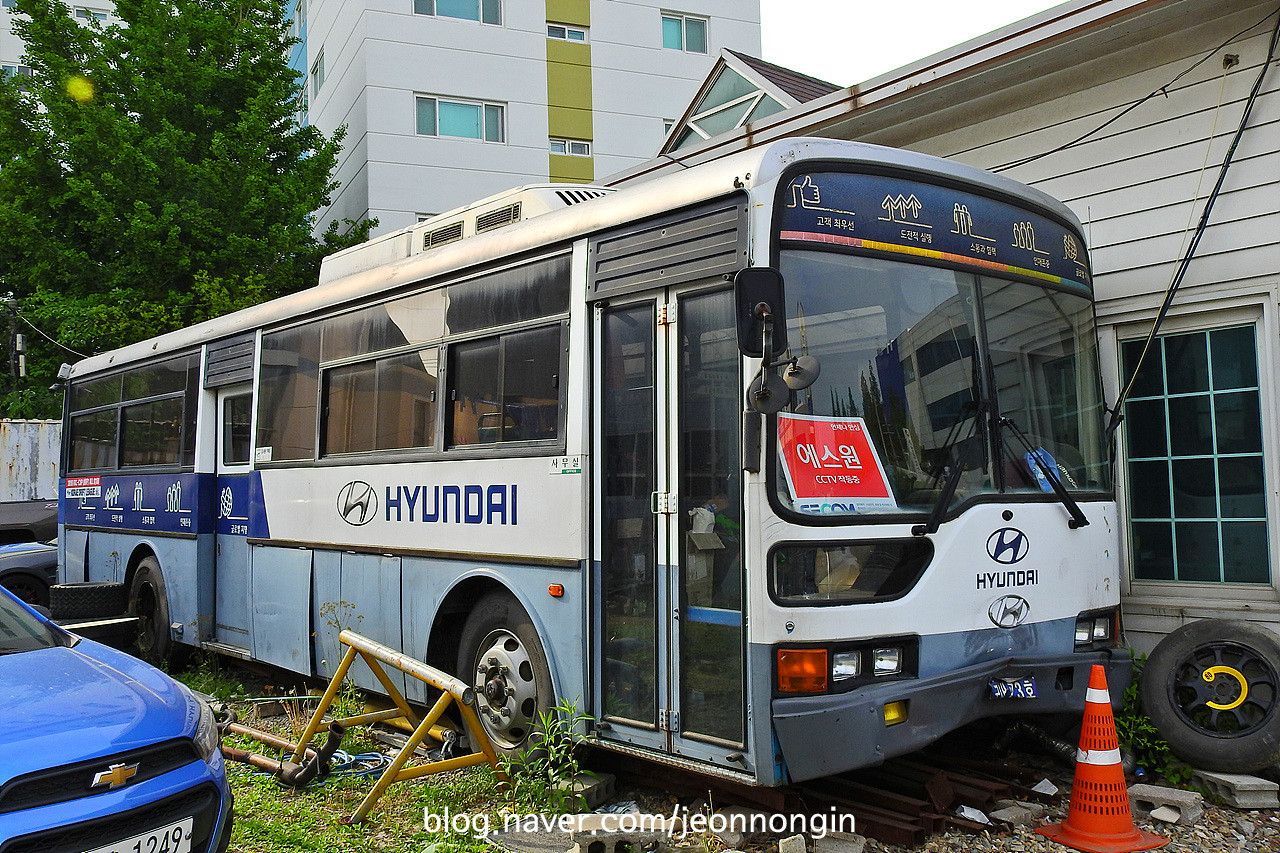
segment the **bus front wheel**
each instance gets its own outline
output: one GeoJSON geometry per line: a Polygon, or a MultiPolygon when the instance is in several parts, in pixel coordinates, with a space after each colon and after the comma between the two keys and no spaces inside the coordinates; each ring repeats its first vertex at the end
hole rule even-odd
{"type": "Polygon", "coordinates": [[[552,686],[547,659],[536,629],[524,609],[514,597],[503,590],[486,594],[471,611],[460,636],[458,677],[475,689],[478,717],[497,753],[513,757],[529,746],[530,735],[540,728],[541,717],[552,708],[552,686]]]}
{"type": "Polygon", "coordinates": [[[130,587],[129,600],[132,613],[138,620],[135,648],[137,655],[152,664],[167,662],[172,652],[169,612],[162,573],[158,561],[153,557],[146,557],[139,563],[130,587]]]}

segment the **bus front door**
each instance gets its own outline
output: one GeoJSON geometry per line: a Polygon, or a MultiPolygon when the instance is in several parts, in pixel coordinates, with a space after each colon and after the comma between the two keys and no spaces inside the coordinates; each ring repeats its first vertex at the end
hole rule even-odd
{"type": "Polygon", "coordinates": [[[596,474],[597,514],[596,700],[594,711],[603,738],[739,770],[752,769],[747,741],[744,651],[740,422],[742,407],[741,359],[737,349],[731,291],[681,288],[625,304],[615,301],[598,311],[596,474]]]}
{"type": "Polygon", "coordinates": [[[252,396],[249,388],[245,386],[220,390],[218,397],[218,419],[216,455],[217,499],[215,591],[215,625],[214,638],[218,643],[252,653],[249,569],[248,537],[252,431],[252,396]]]}

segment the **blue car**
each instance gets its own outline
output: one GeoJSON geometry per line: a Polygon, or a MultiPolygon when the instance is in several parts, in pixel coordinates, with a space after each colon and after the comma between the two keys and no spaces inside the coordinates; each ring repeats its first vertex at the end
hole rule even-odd
{"type": "Polygon", "coordinates": [[[0,853],[222,853],[229,843],[232,801],[211,709],[186,687],[132,656],[66,632],[0,588],[0,853]]]}

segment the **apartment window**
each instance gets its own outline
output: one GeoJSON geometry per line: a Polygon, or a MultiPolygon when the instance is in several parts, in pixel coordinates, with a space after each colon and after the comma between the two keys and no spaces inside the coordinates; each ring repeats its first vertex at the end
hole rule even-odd
{"type": "Polygon", "coordinates": [[[556,154],[587,157],[591,156],[591,145],[590,141],[564,139],[551,138],[550,141],[550,152],[556,154]]]}
{"type": "Polygon", "coordinates": [[[312,90],[312,96],[317,95],[323,84],[325,72],[324,61],[324,53],[323,48],[319,52],[316,59],[311,68],[312,90]]]}
{"type": "Polygon", "coordinates": [[[505,142],[505,106],[498,104],[419,96],[416,100],[416,112],[417,134],[422,135],[472,139],[500,143],[505,142]]]}
{"type": "Polygon", "coordinates": [[[306,24],[306,5],[305,0],[299,0],[293,7],[292,35],[296,38],[302,38],[305,36],[306,24]]]}
{"type": "Polygon", "coordinates": [[[695,53],[707,54],[707,20],[675,13],[663,13],[662,18],[663,48],[679,50],[695,53]]]}
{"type": "Polygon", "coordinates": [[[415,14],[454,18],[475,21],[486,24],[502,25],[502,0],[414,0],[414,10],[415,14]]]}
{"type": "Polygon", "coordinates": [[[75,17],[83,20],[104,21],[109,17],[107,11],[85,8],[75,8],[75,17]]]}
{"type": "MultiPolygon", "coordinates": [[[[1156,338],[1137,376],[1125,409],[1125,419],[1132,569],[1135,580],[1243,583],[1270,583],[1260,390],[1255,326],[1245,326],[1167,335],[1156,338]]],[[[1130,375],[1145,343],[1142,339],[1121,344],[1124,376],[1130,375]]]]}
{"type": "Polygon", "coordinates": [[[295,102],[295,120],[299,127],[306,127],[309,123],[308,115],[309,107],[309,102],[307,90],[303,87],[298,96],[295,102]]]}
{"type": "Polygon", "coordinates": [[[0,7],[5,8],[11,8],[16,7],[16,0],[0,0],[0,7]]]}
{"type": "Polygon", "coordinates": [[[561,40],[586,43],[589,40],[587,30],[583,28],[557,24],[548,23],[547,28],[547,38],[555,40],[561,40]]]}

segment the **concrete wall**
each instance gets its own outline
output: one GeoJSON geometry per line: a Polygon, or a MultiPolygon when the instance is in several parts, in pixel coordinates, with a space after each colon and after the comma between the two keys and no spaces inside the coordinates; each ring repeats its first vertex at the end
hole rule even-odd
{"type": "Polygon", "coordinates": [[[52,420],[18,420],[0,419],[0,459],[4,460],[0,472],[0,502],[48,499],[58,499],[58,488],[61,422],[52,420]]]}

